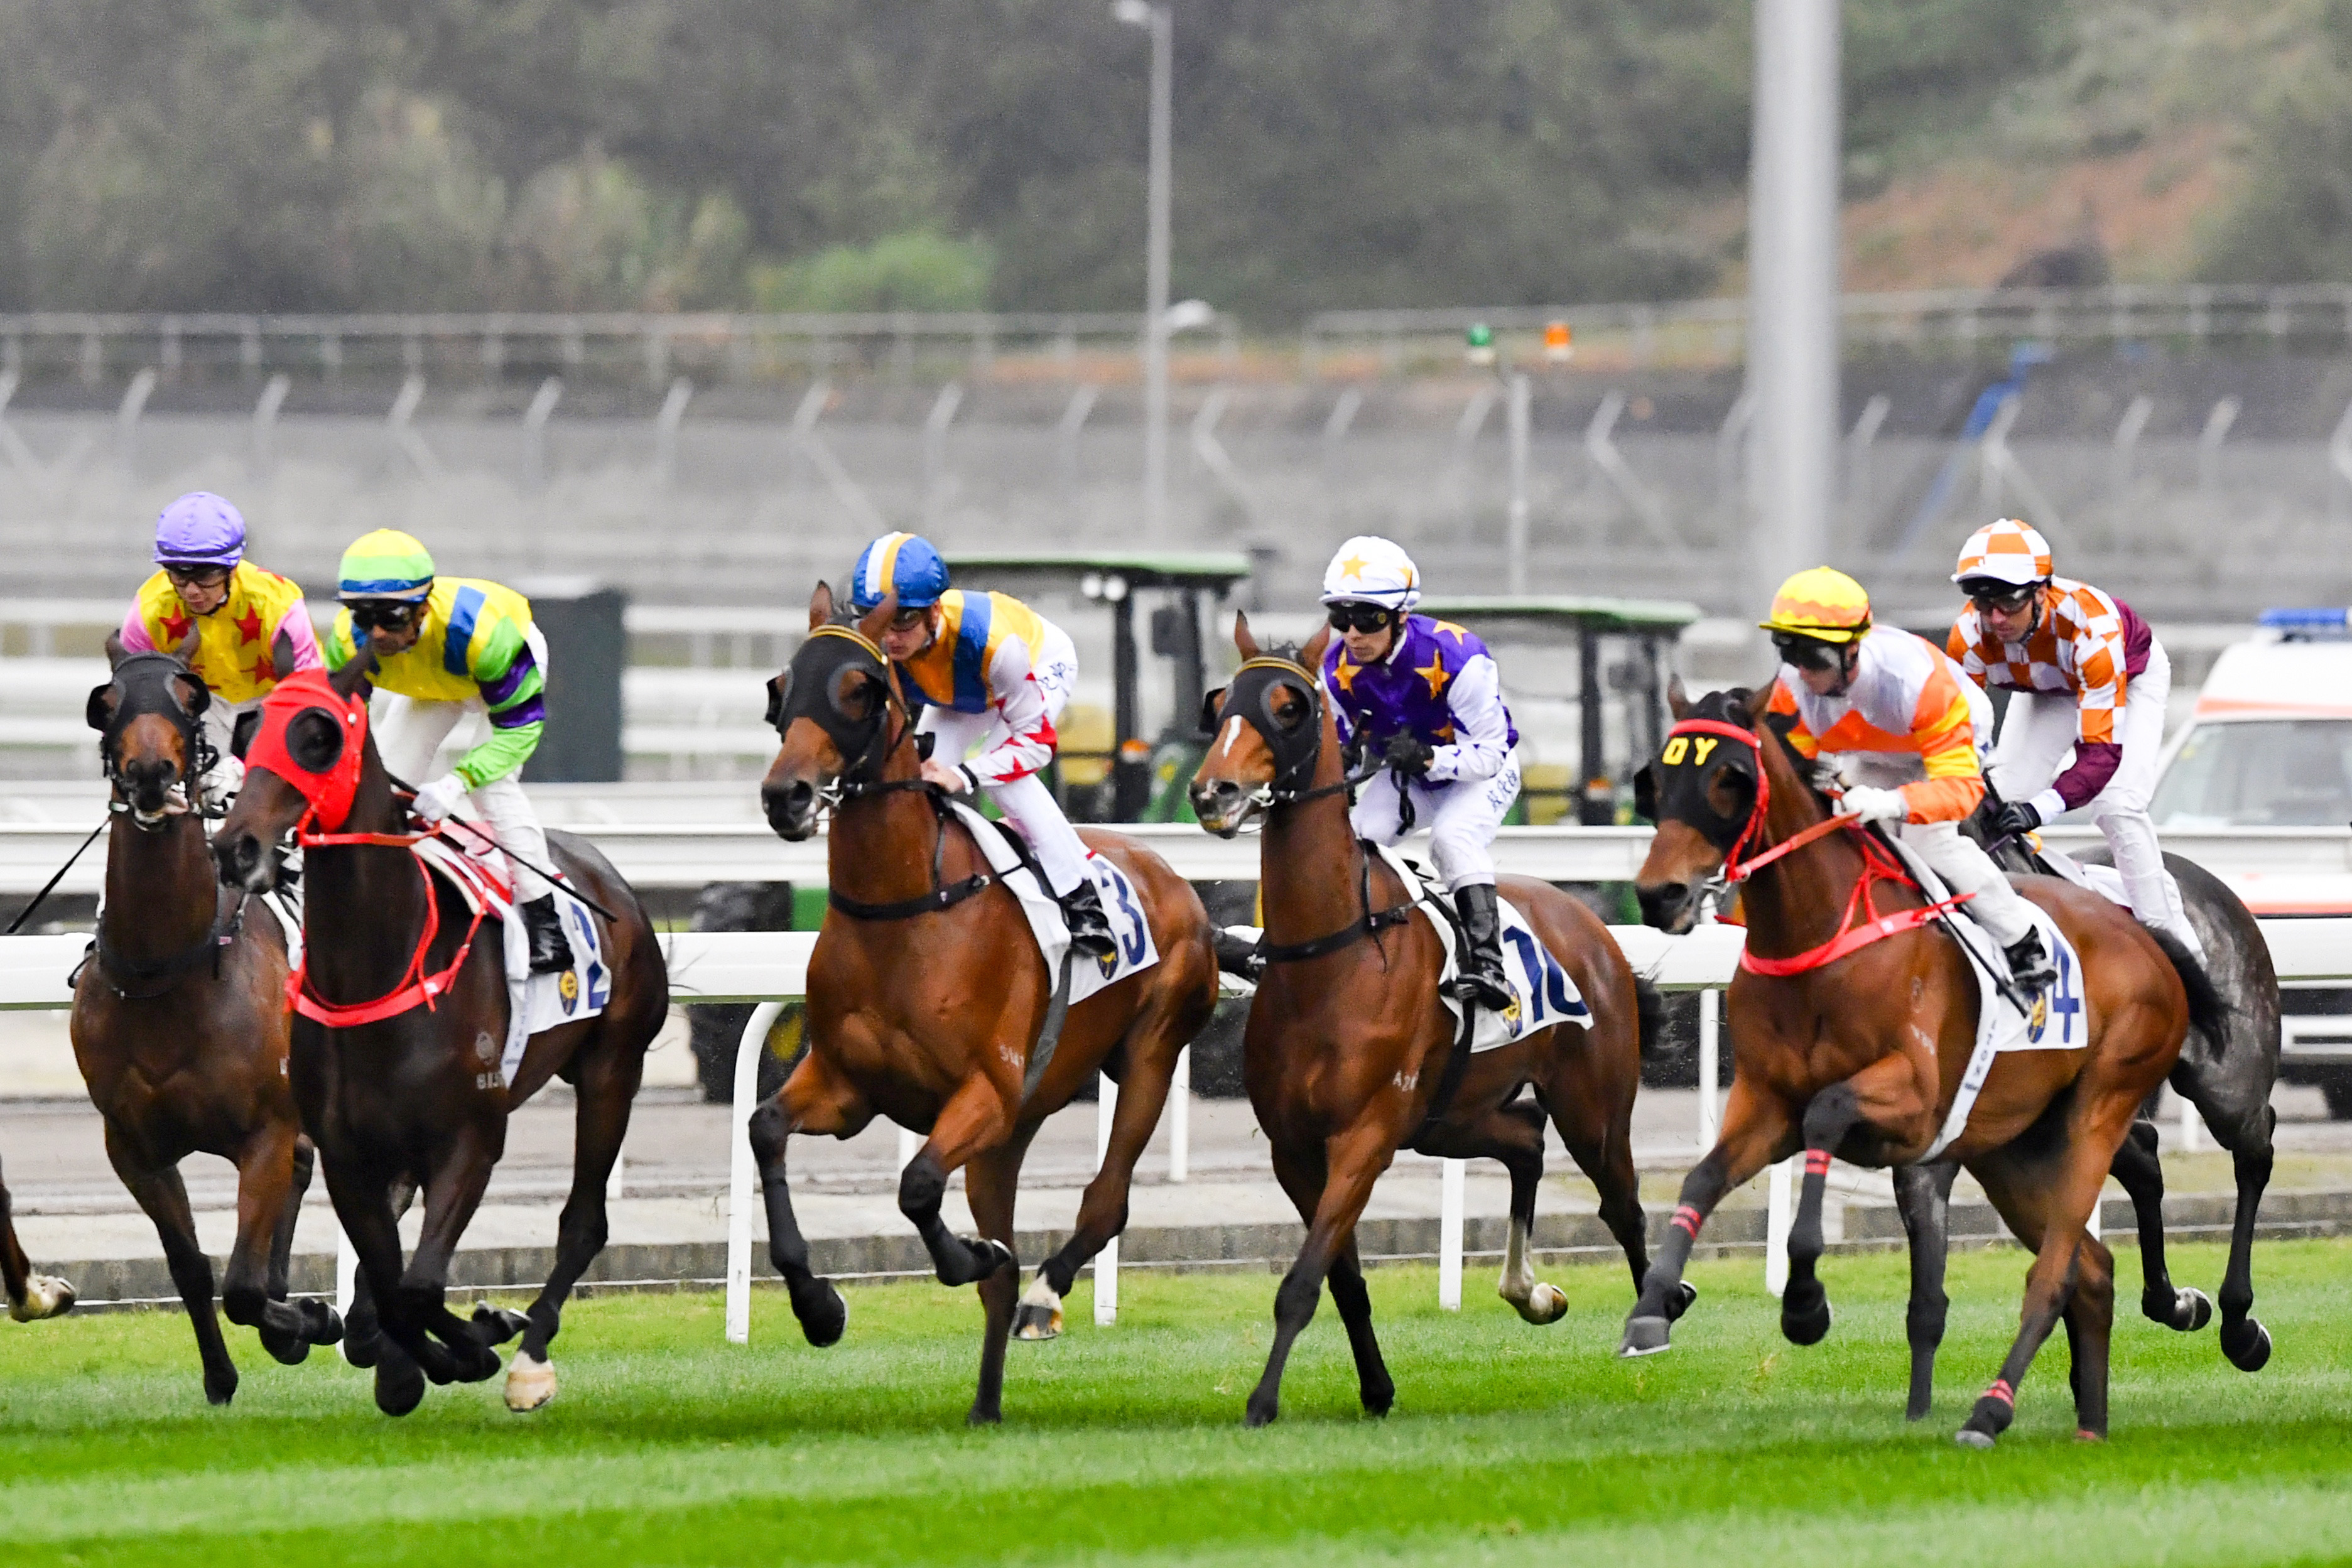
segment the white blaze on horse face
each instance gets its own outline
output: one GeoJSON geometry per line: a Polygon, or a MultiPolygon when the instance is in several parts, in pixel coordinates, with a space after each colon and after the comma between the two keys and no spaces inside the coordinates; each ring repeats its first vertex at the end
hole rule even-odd
{"type": "Polygon", "coordinates": [[[1245,726],[1244,719],[1235,715],[1225,721],[1217,753],[1222,757],[1229,758],[1232,750],[1245,726]]]}

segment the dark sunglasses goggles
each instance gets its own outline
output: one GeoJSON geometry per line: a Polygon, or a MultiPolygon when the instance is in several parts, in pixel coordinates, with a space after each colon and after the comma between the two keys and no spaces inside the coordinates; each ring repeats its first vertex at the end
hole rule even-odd
{"type": "Polygon", "coordinates": [[[1773,632],[1771,640],[1775,650],[1784,662],[1802,670],[1828,671],[1839,668],[1842,664],[1844,646],[1790,632],[1773,632]]]}
{"type": "Polygon", "coordinates": [[[394,632],[403,632],[421,622],[427,607],[421,601],[359,601],[350,603],[349,608],[354,628],[362,631],[380,629],[394,632]]]}
{"type": "Polygon", "coordinates": [[[2041,584],[2013,585],[1995,580],[1969,580],[1958,585],[1973,607],[2005,614],[2013,614],[2026,608],[2039,593],[2041,584]]]}
{"type": "Polygon", "coordinates": [[[1336,631],[1353,631],[1363,635],[1387,629],[1397,622],[1398,612],[1385,607],[1363,602],[1341,601],[1329,606],[1328,618],[1329,626],[1336,631]]]}

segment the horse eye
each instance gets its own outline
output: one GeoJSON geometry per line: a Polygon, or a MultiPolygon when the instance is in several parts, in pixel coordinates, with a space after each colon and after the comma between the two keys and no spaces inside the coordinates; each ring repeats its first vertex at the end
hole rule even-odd
{"type": "Polygon", "coordinates": [[[1308,715],[1308,705],[1294,688],[1285,685],[1269,687],[1263,706],[1267,716],[1276,728],[1286,733],[1297,731],[1304,724],[1308,715]]]}

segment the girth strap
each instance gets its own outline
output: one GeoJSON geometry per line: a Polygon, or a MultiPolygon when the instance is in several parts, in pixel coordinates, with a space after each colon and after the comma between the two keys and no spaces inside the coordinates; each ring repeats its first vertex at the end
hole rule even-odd
{"type": "Polygon", "coordinates": [[[875,788],[870,794],[903,788],[925,789],[934,810],[939,830],[932,858],[930,891],[912,898],[879,904],[856,900],[828,887],[828,904],[853,919],[879,922],[898,920],[947,910],[988,888],[996,879],[992,871],[984,871],[951,884],[942,884],[944,852],[952,812],[942,792],[918,780],[902,780],[875,788]]]}
{"type": "Polygon", "coordinates": [[[1323,956],[1411,920],[1414,905],[1410,902],[1374,912],[1370,906],[1370,871],[1371,855],[1368,850],[1360,853],[1360,905],[1366,912],[1356,922],[1327,936],[1298,944],[1262,946],[1258,952],[1265,963],[1298,962],[1323,956]]]}

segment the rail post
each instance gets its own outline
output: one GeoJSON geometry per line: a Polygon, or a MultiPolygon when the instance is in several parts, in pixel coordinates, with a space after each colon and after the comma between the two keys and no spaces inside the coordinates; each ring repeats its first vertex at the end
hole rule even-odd
{"type": "Polygon", "coordinates": [[[1466,1160],[1448,1158],[1442,1160],[1439,1270],[1439,1304],[1443,1310],[1458,1312],[1461,1308],[1465,1216],[1465,1185],[1466,1160]]]}
{"type": "Polygon", "coordinates": [[[770,999],[756,1006],[739,1041],[730,1117],[731,1139],[726,1301],[726,1337],[730,1343],[745,1344],[749,1342],[751,1249],[751,1211],[753,1167],[747,1126],[757,1100],[758,1064],[768,1034],[782,1013],[783,1002],[770,999]]]}
{"type": "MultiPolygon", "coordinates": [[[[1114,1233],[1098,1254],[1095,1262],[1094,1313],[1097,1326],[1112,1326],[1117,1321],[1119,1254],[1119,1238],[1114,1233]]],[[[1118,1086],[1106,1075],[1098,1076],[1097,1172],[1100,1170],[1107,1153],[1118,1102],[1118,1086]]]]}

